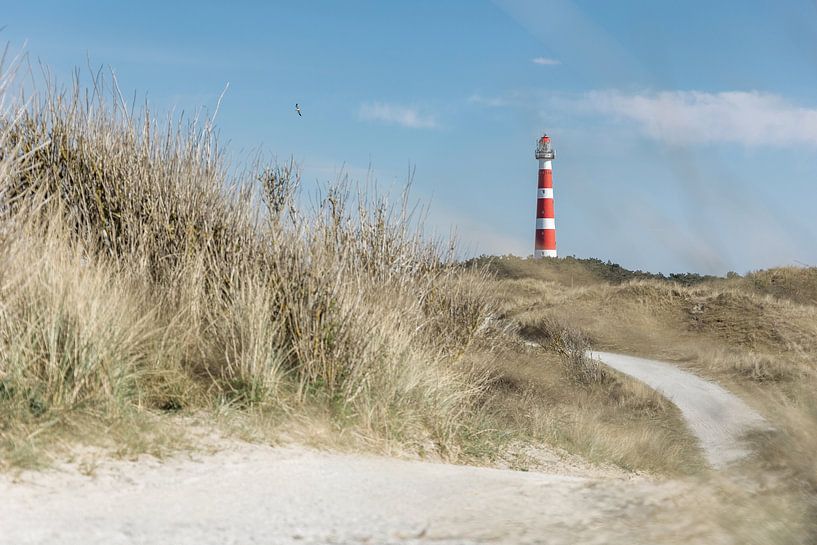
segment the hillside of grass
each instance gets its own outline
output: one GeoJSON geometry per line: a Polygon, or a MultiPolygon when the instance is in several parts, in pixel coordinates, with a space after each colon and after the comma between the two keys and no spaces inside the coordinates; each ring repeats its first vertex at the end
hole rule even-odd
{"type": "Polygon", "coordinates": [[[498,277],[512,279],[533,278],[545,281],[551,281],[573,286],[600,283],[619,284],[634,280],[652,280],[667,281],[686,286],[690,286],[718,279],[718,277],[693,273],[672,273],[667,275],[636,270],[630,270],[610,261],[605,262],[596,258],[578,258],[571,256],[545,261],[548,266],[541,266],[542,261],[518,258],[514,256],[483,256],[467,260],[467,265],[476,268],[490,268],[498,277]]]}
{"type": "Polygon", "coordinates": [[[520,323],[500,314],[500,302],[491,295],[494,273],[455,260],[452,246],[426,235],[406,194],[392,201],[346,180],[324,184],[311,199],[303,197],[297,165],[253,163],[240,168],[227,162],[215,129],[204,116],[159,121],[147,110],[128,109],[113,81],[97,78],[88,90],[76,82],[65,90],[50,83],[25,96],[12,94],[7,74],[0,116],[0,468],[30,467],[48,463],[80,445],[100,446],[120,455],[167,452],[195,444],[193,429],[214,428],[251,440],[286,441],[484,463],[517,458],[530,445],[545,445],[630,469],[673,473],[699,470],[701,457],[674,407],[633,381],[602,370],[584,356],[584,337],[553,322],[548,342],[530,347],[520,335],[520,323]]]}
{"type": "Polygon", "coordinates": [[[584,332],[594,347],[640,354],[677,361],[713,360],[703,354],[730,352],[735,358],[732,378],[758,381],[785,376],[792,380],[814,369],[814,357],[817,344],[817,305],[814,294],[817,289],[817,268],[789,267],[752,272],[742,276],[731,274],[726,277],[703,276],[691,274],[659,275],[627,270],[615,264],[606,264],[594,259],[533,260],[510,257],[495,257],[470,261],[469,265],[490,271],[501,316],[529,325],[538,321],[556,320],[584,332]],[[737,363],[738,354],[745,358],[746,368],[737,363]]]}
{"type": "MultiPolygon", "coordinates": [[[[613,264],[569,258],[536,260],[494,256],[470,262],[488,269],[498,317],[518,324],[521,335],[530,341],[550,342],[555,324],[584,338],[589,347],[670,361],[724,385],[751,404],[771,421],[776,430],[755,439],[760,456],[750,462],[756,475],[775,476],[786,488],[785,494],[801,495],[796,503],[807,521],[817,521],[817,380],[817,268],[783,267],[720,278],[691,275],[660,276],[625,270],[613,264]]],[[[817,535],[817,524],[808,523],[812,537],[817,535]]]]}
{"type": "Polygon", "coordinates": [[[63,433],[89,420],[95,429],[115,429],[120,420],[146,415],[242,412],[284,421],[293,414],[356,430],[363,439],[412,446],[429,444],[441,453],[454,448],[491,381],[488,373],[462,358],[467,346],[490,336],[490,308],[481,297],[484,283],[479,274],[464,274],[461,266],[446,256],[446,248],[423,239],[402,200],[394,206],[342,182],[324,187],[315,207],[299,206],[297,170],[291,165],[248,168],[232,177],[212,125],[206,122],[158,122],[146,111],[135,114],[125,109],[115,88],[106,95],[102,79],[91,88],[50,89],[30,97],[6,97],[0,132],[0,446],[12,461],[38,449],[38,442],[51,434],[61,441],[80,432],[63,433]]]}
{"type": "Polygon", "coordinates": [[[817,305],[817,267],[780,267],[772,269],[757,271],[748,274],[737,282],[742,289],[749,290],[762,295],[770,295],[778,299],[784,299],[798,304],[817,305]]]}

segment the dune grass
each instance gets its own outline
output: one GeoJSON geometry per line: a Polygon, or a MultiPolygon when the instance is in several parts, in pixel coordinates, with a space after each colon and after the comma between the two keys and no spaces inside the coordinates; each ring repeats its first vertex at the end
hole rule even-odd
{"type": "Polygon", "coordinates": [[[15,96],[6,87],[0,126],[0,465],[19,467],[39,464],[81,442],[106,445],[118,453],[162,452],[188,444],[182,422],[194,421],[235,431],[243,437],[327,442],[340,445],[488,464],[514,443],[547,444],[627,468],[660,472],[692,471],[700,457],[673,408],[652,392],[585,359],[586,340],[575,328],[556,321],[519,321],[503,310],[519,293],[493,292],[497,279],[484,268],[456,261],[453,243],[428,236],[406,192],[394,201],[343,179],[325,185],[309,200],[302,193],[297,164],[252,165],[230,168],[211,122],[204,116],[157,121],[149,111],[127,108],[114,82],[98,76],[87,90],[77,83],[64,90],[49,82],[29,96],[15,96]],[[533,329],[537,347],[524,344],[533,329]]]}
{"type": "Polygon", "coordinates": [[[448,247],[424,237],[404,198],[393,205],[342,180],[324,188],[314,206],[301,206],[295,165],[248,169],[245,174],[231,178],[210,122],[157,123],[146,110],[137,114],[125,109],[114,86],[106,95],[99,79],[89,95],[77,85],[63,92],[52,88],[23,100],[7,101],[0,133],[0,414],[0,445],[15,452],[33,450],[46,429],[63,429],[71,415],[95,415],[106,418],[148,411],[169,413],[227,408],[292,413],[310,405],[323,407],[330,418],[350,424],[364,436],[410,444],[432,443],[440,452],[450,448],[490,382],[486,372],[463,362],[462,354],[485,330],[491,310],[481,298],[483,280],[452,260],[448,247]]]}

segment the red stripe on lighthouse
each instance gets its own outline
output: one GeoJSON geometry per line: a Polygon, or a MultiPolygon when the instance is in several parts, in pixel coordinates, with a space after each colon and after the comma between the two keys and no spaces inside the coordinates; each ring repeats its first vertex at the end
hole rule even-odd
{"type": "Polygon", "coordinates": [[[538,181],[538,188],[552,188],[552,170],[548,169],[540,168],[539,172],[538,181]]]}
{"type": "Polygon", "coordinates": [[[546,257],[556,257],[555,216],[552,171],[552,160],[555,159],[555,154],[551,146],[550,138],[546,134],[538,140],[535,157],[539,160],[536,219],[535,244],[534,258],[546,257]]]}

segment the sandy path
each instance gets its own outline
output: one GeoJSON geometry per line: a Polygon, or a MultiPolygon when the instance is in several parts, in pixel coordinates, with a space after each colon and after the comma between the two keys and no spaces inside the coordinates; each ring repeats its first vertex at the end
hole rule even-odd
{"type": "Polygon", "coordinates": [[[769,425],[760,415],[741,400],[718,385],[664,362],[617,354],[601,352],[590,352],[591,356],[614,368],[643,382],[658,391],[679,407],[691,430],[699,439],[709,462],[714,468],[721,468],[747,455],[749,451],[743,439],[746,433],[753,430],[768,429],[769,425]]]}
{"type": "Polygon", "coordinates": [[[67,470],[26,475],[21,483],[0,475],[0,545],[61,544],[66,545],[171,544],[175,545],[274,544],[347,544],[432,543],[445,545],[486,543],[530,544],[675,543],[733,543],[722,535],[717,542],[696,520],[678,516],[678,500],[690,491],[689,485],[676,482],[658,482],[642,477],[580,477],[449,465],[364,456],[332,454],[293,448],[277,448],[237,443],[216,454],[178,458],[167,461],[103,461],[92,478],[67,470]]]}

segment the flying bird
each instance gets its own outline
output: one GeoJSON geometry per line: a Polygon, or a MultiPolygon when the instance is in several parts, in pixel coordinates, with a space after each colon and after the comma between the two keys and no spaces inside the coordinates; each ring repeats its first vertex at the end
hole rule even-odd
{"type": "Polygon", "coordinates": [[[296,102],[295,109],[299,116],[302,116],[300,108],[298,102],[297,104],[296,102]]]}

